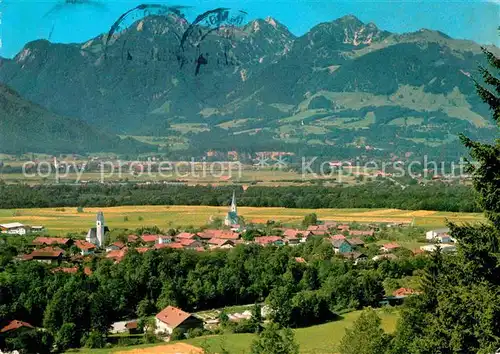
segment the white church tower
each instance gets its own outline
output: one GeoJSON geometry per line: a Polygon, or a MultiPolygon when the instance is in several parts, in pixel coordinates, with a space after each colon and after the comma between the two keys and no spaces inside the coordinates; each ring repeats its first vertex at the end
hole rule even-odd
{"type": "Polygon", "coordinates": [[[104,218],[103,213],[104,212],[100,211],[97,213],[96,226],[96,230],[97,246],[100,247],[104,247],[105,245],[105,233],[104,218]]]}
{"type": "Polygon", "coordinates": [[[100,248],[104,248],[106,243],[106,232],[109,229],[105,225],[104,220],[104,216],[102,210],[97,213],[96,223],[96,227],[89,229],[87,234],[86,241],[91,243],[95,245],[100,248]]]}
{"type": "Polygon", "coordinates": [[[237,212],[237,207],[235,193],[233,190],[233,193],[231,205],[228,213],[226,216],[225,221],[225,225],[228,226],[232,226],[238,224],[239,220],[237,212]]]}

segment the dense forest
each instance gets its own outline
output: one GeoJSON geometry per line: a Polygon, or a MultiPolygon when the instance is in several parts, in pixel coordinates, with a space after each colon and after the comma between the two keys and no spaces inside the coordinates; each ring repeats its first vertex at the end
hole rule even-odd
{"type": "Polygon", "coordinates": [[[390,182],[377,181],[363,185],[336,187],[311,186],[269,187],[252,186],[245,190],[240,186],[227,186],[221,187],[201,186],[165,185],[158,184],[146,185],[131,184],[115,185],[90,184],[78,186],[70,185],[45,185],[31,186],[18,184],[14,185],[0,184],[0,208],[37,208],[42,207],[85,206],[156,205],[194,205],[223,206],[229,204],[233,190],[235,190],[239,206],[267,207],[308,208],[394,208],[412,210],[432,210],[458,212],[479,212],[472,188],[461,185],[450,185],[439,183],[425,185],[410,185],[403,190],[390,182]]]}

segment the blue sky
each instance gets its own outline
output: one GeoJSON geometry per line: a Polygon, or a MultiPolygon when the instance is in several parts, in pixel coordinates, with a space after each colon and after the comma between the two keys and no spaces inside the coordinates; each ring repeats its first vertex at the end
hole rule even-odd
{"type": "Polygon", "coordinates": [[[1,21],[0,28],[0,38],[2,42],[0,56],[11,57],[21,50],[25,43],[40,38],[47,38],[52,31],[51,42],[82,42],[103,32],[107,32],[112,23],[124,12],[142,3],[161,3],[169,5],[189,5],[193,7],[188,11],[192,16],[209,9],[223,6],[247,11],[250,19],[271,16],[283,23],[296,35],[301,35],[318,23],[332,20],[348,14],[353,14],[364,22],[375,22],[379,28],[398,33],[413,31],[423,28],[439,30],[455,38],[472,39],[481,43],[500,44],[497,28],[500,22],[500,4],[498,0],[484,1],[475,0],[461,1],[414,0],[396,1],[392,0],[376,1],[346,0],[342,1],[330,0],[266,0],[237,1],[233,0],[218,1],[212,0],[180,0],[176,2],[160,0],[143,1],[123,0],[97,0],[104,6],[93,6],[78,4],[69,4],[56,11],[46,15],[57,4],[61,4],[65,0],[47,0],[43,1],[23,0],[0,0],[1,21]]]}

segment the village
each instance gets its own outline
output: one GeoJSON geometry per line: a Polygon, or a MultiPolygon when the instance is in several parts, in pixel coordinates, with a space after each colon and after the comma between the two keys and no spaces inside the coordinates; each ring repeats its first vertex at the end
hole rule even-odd
{"type": "MultiPolygon", "coordinates": [[[[361,262],[371,261],[375,262],[396,260],[400,254],[411,254],[415,255],[434,251],[439,247],[442,252],[456,252],[455,240],[449,235],[449,228],[430,230],[425,233],[426,244],[412,250],[406,249],[396,242],[390,242],[379,245],[374,243],[382,227],[391,229],[403,229],[411,226],[407,224],[397,223],[384,225],[376,224],[353,224],[330,221],[312,220],[312,224],[302,228],[291,228],[279,226],[272,228],[274,235],[269,235],[249,237],[245,226],[238,223],[242,219],[238,215],[236,198],[234,194],[222,228],[217,229],[207,228],[197,232],[180,231],[174,234],[128,234],[120,240],[110,240],[108,236],[110,229],[106,226],[103,212],[97,212],[95,226],[89,229],[85,239],[76,239],[64,237],[35,236],[29,247],[29,252],[17,256],[16,260],[20,262],[33,261],[45,263],[51,267],[53,273],[65,273],[74,274],[81,272],[87,276],[91,276],[93,272],[91,265],[93,258],[105,258],[116,264],[121,262],[128,252],[144,253],[155,250],[170,249],[203,252],[231,249],[239,245],[258,245],[264,247],[298,246],[314,239],[329,243],[335,255],[356,266],[361,262]]],[[[174,306],[167,306],[155,316],[154,333],[165,340],[169,340],[175,331],[185,334],[197,328],[214,329],[219,325],[221,312],[217,310],[194,315],[174,306]]],[[[1,233],[13,237],[39,233],[45,231],[43,226],[29,226],[19,223],[0,224],[1,233]]],[[[117,322],[112,325],[110,332],[115,334],[126,333],[133,335],[145,331],[136,318],[117,322]]],[[[399,288],[384,298],[381,304],[399,305],[404,298],[419,292],[410,288],[399,288]]],[[[228,321],[237,322],[250,319],[252,315],[250,307],[243,311],[228,313],[228,321]]],[[[32,327],[30,323],[14,320],[0,330],[1,333],[32,327]]],[[[260,309],[262,318],[266,318],[270,310],[266,305],[260,309]]],[[[302,257],[294,257],[295,262],[307,266],[308,261],[302,257]]]]}

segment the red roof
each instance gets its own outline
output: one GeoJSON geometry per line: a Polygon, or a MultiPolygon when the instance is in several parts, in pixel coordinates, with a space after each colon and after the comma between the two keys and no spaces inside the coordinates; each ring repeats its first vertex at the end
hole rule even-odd
{"type": "Polygon", "coordinates": [[[191,314],[183,311],[180,309],[172,306],[168,306],[156,315],[157,319],[164,323],[172,329],[176,328],[191,316],[191,314]]]}
{"type": "Polygon", "coordinates": [[[349,228],[351,227],[347,224],[341,224],[343,225],[338,225],[337,228],[339,230],[343,230],[343,231],[351,229],[349,228]]]}
{"type": "Polygon", "coordinates": [[[130,322],[129,322],[125,324],[125,328],[130,329],[128,330],[133,329],[137,329],[138,327],[138,322],[136,321],[132,321],[130,322]]]}
{"type": "Polygon", "coordinates": [[[255,238],[255,242],[262,245],[266,245],[279,241],[283,241],[283,239],[281,237],[277,236],[263,236],[261,237],[257,237],[255,238]]]}
{"type": "Polygon", "coordinates": [[[234,245],[234,243],[232,240],[217,238],[211,238],[208,242],[208,244],[213,245],[219,247],[224,246],[222,245],[229,244],[234,245]]]}
{"type": "Polygon", "coordinates": [[[393,292],[393,296],[407,296],[412,295],[419,294],[419,292],[413,289],[409,288],[399,288],[393,292]]]}
{"type": "Polygon", "coordinates": [[[141,236],[142,240],[147,243],[153,243],[157,241],[158,237],[158,235],[152,235],[146,234],[141,236]]]}
{"type": "Polygon", "coordinates": [[[306,231],[294,229],[285,229],[283,233],[284,236],[288,238],[297,238],[299,234],[305,237],[310,234],[310,232],[306,230],[306,231]]]}
{"type": "Polygon", "coordinates": [[[374,234],[374,230],[350,230],[349,233],[349,235],[354,236],[373,236],[374,234]]]}
{"type": "Polygon", "coordinates": [[[106,258],[114,259],[116,262],[120,262],[124,257],[128,249],[129,248],[125,247],[119,250],[114,250],[107,253],[106,258]]]}
{"type": "Polygon", "coordinates": [[[182,243],[178,242],[172,242],[174,243],[159,244],[155,244],[154,248],[157,249],[169,248],[176,249],[181,249],[185,246],[182,243]]]}
{"type": "Polygon", "coordinates": [[[70,240],[69,238],[65,238],[47,237],[38,237],[34,239],[32,243],[36,245],[44,245],[42,244],[50,245],[55,244],[62,245],[66,245],[70,240]]]}
{"type": "Polygon", "coordinates": [[[75,246],[80,249],[83,250],[88,250],[95,249],[96,247],[95,245],[91,243],[86,241],[87,240],[76,240],[75,242],[75,246]]]}
{"type": "Polygon", "coordinates": [[[400,245],[397,243],[387,243],[389,244],[385,244],[384,243],[383,248],[388,249],[395,249],[400,248],[400,245]]]}
{"type": "Polygon", "coordinates": [[[176,235],[176,238],[181,239],[192,239],[196,237],[196,234],[192,233],[184,232],[179,233],[181,234],[176,235]]]}
{"type": "Polygon", "coordinates": [[[180,249],[184,247],[181,243],[180,243],[175,242],[171,243],[165,245],[169,248],[177,249],[180,249]]]}
{"type": "Polygon", "coordinates": [[[295,261],[299,263],[307,263],[304,258],[300,257],[295,257],[295,261]]]}
{"type": "Polygon", "coordinates": [[[134,243],[138,241],[139,240],[138,236],[134,235],[128,235],[128,238],[127,239],[129,243],[134,243]]]}
{"type": "Polygon", "coordinates": [[[120,241],[117,241],[113,243],[112,242],[111,246],[115,246],[121,249],[126,246],[125,245],[124,243],[120,241]]]}
{"type": "Polygon", "coordinates": [[[347,238],[344,235],[340,234],[335,234],[337,235],[333,235],[333,236],[329,238],[332,240],[344,240],[347,238]]]}
{"type": "Polygon", "coordinates": [[[202,232],[198,233],[198,234],[200,238],[209,239],[213,238],[226,239],[236,240],[239,239],[240,235],[239,233],[229,230],[222,230],[212,229],[210,230],[206,230],[202,232]]]}
{"type": "Polygon", "coordinates": [[[41,249],[35,250],[29,255],[34,258],[36,257],[39,258],[57,258],[61,256],[64,253],[62,249],[58,248],[46,247],[41,249]]]}
{"type": "Polygon", "coordinates": [[[136,251],[140,253],[144,253],[148,251],[149,250],[151,249],[147,247],[140,247],[135,249],[137,250],[136,251]]]}
{"type": "Polygon", "coordinates": [[[9,331],[16,330],[23,327],[31,328],[35,328],[32,325],[26,322],[21,321],[17,320],[12,320],[9,324],[1,329],[0,328],[0,333],[4,333],[9,331]]]}
{"type": "Polygon", "coordinates": [[[192,239],[181,239],[177,242],[183,245],[184,246],[190,246],[195,243],[197,243],[197,241],[192,239]]]}

